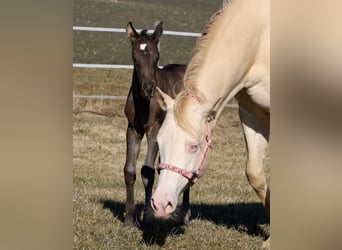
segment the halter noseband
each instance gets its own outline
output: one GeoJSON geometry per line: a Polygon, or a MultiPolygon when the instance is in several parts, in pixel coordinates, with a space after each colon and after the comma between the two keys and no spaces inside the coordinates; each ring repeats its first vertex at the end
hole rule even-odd
{"type": "MultiPolygon", "coordinates": [[[[196,171],[190,172],[176,166],[169,164],[162,163],[158,165],[157,169],[160,170],[166,169],[177,173],[181,175],[189,180],[189,186],[192,186],[197,180],[200,176],[200,173],[202,169],[208,152],[211,147],[212,149],[211,130],[209,123],[212,120],[209,116],[206,122],[206,134],[207,132],[206,138],[206,142],[202,156],[195,170],[196,171]]],[[[185,95],[187,96],[194,99],[200,103],[199,98],[192,94],[189,93],[185,95]]]]}

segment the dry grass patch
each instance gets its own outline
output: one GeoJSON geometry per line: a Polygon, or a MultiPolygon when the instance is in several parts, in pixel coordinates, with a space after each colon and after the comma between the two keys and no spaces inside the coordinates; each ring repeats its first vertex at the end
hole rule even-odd
{"type": "MultiPolygon", "coordinates": [[[[245,147],[236,109],[226,109],[223,114],[216,129],[213,134],[214,149],[207,160],[205,176],[191,189],[191,198],[192,220],[188,228],[181,228],[171,225],[155,224],[154,235],[145,238],[141,227],[129,228],[123,226],[125,194],[123,167],[125,159],[125,139],[126,121],[122,112],[123,102],[115,102],[112,107],[119,115],[111,118],[87,114],[74,115],[74,196],[73,200],[74,208],[74,249],[258,249],[269,231],[268,219],[258,199],[250,187],[244,175],[245,155],[245,147]]],[[[146,144],[144,140],[137,168],[136,190],[135,194],[138,205],[138,219],[142,216],[144,193],[140,175],[140,168],[146,153],[146,144]]],[[[266,160],[266,172],[269,173],[269,159],[266,160]]]]}

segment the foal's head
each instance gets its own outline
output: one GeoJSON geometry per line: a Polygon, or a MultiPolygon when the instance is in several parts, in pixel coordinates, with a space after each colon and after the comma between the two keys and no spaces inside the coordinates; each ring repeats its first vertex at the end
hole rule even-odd
{"type": "Polygon", "coordinates": [[[132,48],[132,57],[134,64],[135,69],[138,75],[142,95],[148,99],[152,98],[154,96],[156,87],[155,70],[157,67],[159,56],[158,45],[160,36],[162,35],[163,29],[163,23],[161,22],[157,25],[152,35],[148,35],[147,30],[143,30],[139,35],[133,26],[131,22],[129,22],[126,27],[126,31],[128,38],[131,42],[132,48]]]}

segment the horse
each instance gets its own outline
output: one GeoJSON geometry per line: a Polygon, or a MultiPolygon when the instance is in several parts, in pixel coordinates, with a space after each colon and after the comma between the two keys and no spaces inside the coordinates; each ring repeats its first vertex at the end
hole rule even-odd
{"type": "MultiPolygon", "coordinates": [[[[132,58],[134,65],[131,87],[130,88],[124,110],[128,123],[126,134],[126,159],[124,167],[124,175],[126,187],[126,193],[125,214],[124,225],[133,226],[136,222],[136,206],[134,202],[134,185],[136,178],[136,165],[143,137],[146,133],[148,147],[145,161],[141,169],[141,175],[145,191],[145,197],[144,222],[148,221],[148,214],[155,174],[155,162],[158,151],[158,146],[156,140],[157,133],[165,117],[165,112],[159,106],[154,95],[157,87],[174,97],[183,89],[183,77],[186,69],[186,65],[176,64],[169,64],[162,68],[158,67],[159,56],[158,43],[163,31],[163,22],[160,22],[156,27],[152,35],[147,34],[147,30],[142,30],[139,35],[130,21],[126,27],[126,34],[131,43],[132,51],[132,58]]],[[[185,192],[183,204],[184,209],[188,209],[189,205],[189,190],[185,192]]],[[[183,219],[187,223],[187,216],[183,219]]]]}
{"type": "MultiPolygon", "coordinates": [[[[263,160],[269,140],[270,128],[270,5],[269,0],[233,0],[226,2],[218,12],[214,14],[198,40],[184,77],[184,90],[174,98],[158,89],[156,95],[160,107],[167,112],[165,120],[160,129],[157,137],[160,153],[160,163],[158,167],[160,173],[156,189],[151,200],[151,205],[156,217],[167,219],[175,209],[178,196],[187,188],[195,183],[201,177],[205,159],[212,146],[211,135],[223,110],[226,103],[234,97],[238,100],[240,118],[247,149],[247,161],[245,172],[249,183],[259,197],[269,217],[270,211],[270,191],[266,182],[263,167],[263,160]]],[[[270,247],[270,237],[263,243],[264,247],[270,247]]]]}

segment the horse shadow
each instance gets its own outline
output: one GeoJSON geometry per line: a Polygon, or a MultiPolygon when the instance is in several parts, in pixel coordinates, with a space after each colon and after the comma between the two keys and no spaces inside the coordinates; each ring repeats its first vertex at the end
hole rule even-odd
{"type": "Polygon", "coordinates": [[[265,241],[268,237],[268,232],[266,232],[262,225],[270,224],[269,218],[264,208],[261,203],[253,202],[237,202],[239,203],[221,204],[194,204],[190,205],[192,214],[192,218],[207,220],[212,222],[218,225],[224,225],[228,229],[238,230],[240,232],[245,232],[249,235],[262,237],[265,241]]]}
{"type": "MultiPolygon", "coordinates": [[[[191,204],[191,219],[207,220],[219,225],[223,225],[228,229],[238,230],[240,232],[246,232],[248,235],[261,237],[265,240],[269,235],[261,225],[269,224],[269,219],[263,206],[259,203],[254,202],[250,203],[240,202],[239,203],[223,204],[191,204]]],[[[151,219],[144,223],[140,218],[144,211],[144,204],[140,203],[136,205],[136,225],[142,232],[142,237],[141,244],[150,245],[156,244],[160,246],[163,246],[167,237],[171,235],[175,235],[184,234],[186,226],[178,219],[164,221],[162,220],[151,219]]],[[[111,200],[100,200],[104,209],[109,209],[113,215],[123,223],[124,219],[125,203],[111,200]]],[[[178,215],[183,213],[182,208],[178,207],[176,211],[178,215]]]]}
{"type": "MultiPolygon", "coordinates": [[[[163,246],[168,235],[176,235],[185,233],[185,228],[179,220],[172,220],[162,221],[154,219],[152,215],[152,210],[148,210],[146,214],[147,214],[149,218],[147,222],[141,219],[144,212],[145,206],[141,203],[136,204],[136,225],[142,232],[142,238],[141,243],[147,245],[152,245],[156,244],[160,246],[163,246]]],[[[115,218],[119,219],[123,224],[124,222],[125,203],[111,200],[100,200],[104,209],[109,209],[115,218]]],[[[182,213],[180,207],[176,210],[180,214],[182,213]]]]}

